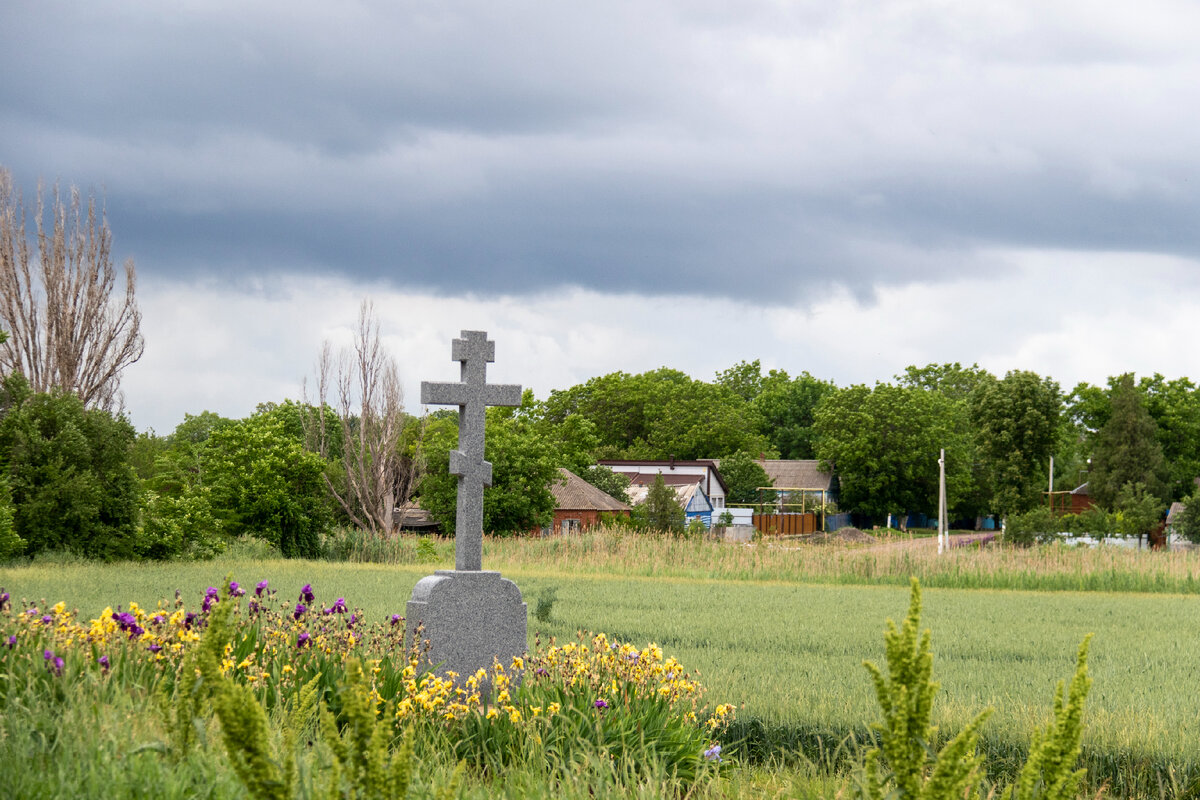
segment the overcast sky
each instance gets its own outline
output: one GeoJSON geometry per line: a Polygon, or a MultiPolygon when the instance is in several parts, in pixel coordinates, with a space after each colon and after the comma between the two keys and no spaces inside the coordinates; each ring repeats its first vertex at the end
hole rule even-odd
{"type": "Polygon", "coordinates": [[[413,411],[421,381],[455,378],[449,342],[462,329],[486,329],[498,345],[491,378],[531,386],[540,397],[598,374],[671,366],[704,379],[742,359],[847,383],[889,379],[909,364],[974,361],[991,370],[1032,369],[1070,386],[1124,372],[1200,377],[1200,6],[1190,2],[789,2],[694,0],[581,3],[507,2],[33,2],[0,3],[0,159],[30,200],[40,179],[103,193],[118,257],[136,261],[147,352],[124,376],[126,402],[135,426],[168,433],[189,412],[245,416],[258,402],[298,396],[324,338],[347,344],[362,297],[374,298],[387,342],[399,360],[413,411]]]}

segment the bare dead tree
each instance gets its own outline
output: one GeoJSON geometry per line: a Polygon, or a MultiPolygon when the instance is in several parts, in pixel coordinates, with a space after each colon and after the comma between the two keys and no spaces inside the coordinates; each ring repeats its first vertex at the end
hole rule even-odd
{"type": "Polygon", "coordinates": [[[69,202],[63,202],[56,185],[49,208],[51,223],[47,230],[44,191],[39,185],[36,210],[36,254],[26,233],[26,210],[9,172],[0,167],[0,324],[10,332],[10,340],[0,346],[0,367],[4,372],[21,371],[35,391],[63,390],[76,393],[87,406],[112,409],[120,406],[119,381],[121,370],[141,357],[145,346],[140,331],[140,314],[135,299],[135,270],[132,258],[124,263],[124,296],[114,296],[117,278],[111,255],[112,235],[102,210],[98,210],[94,196],[88,196],[85,208],[78,189],[71,187],[69,202]]]}
{"type": "Polygon", "coordinates": [[[327,459],[336,433],[330,430],[327,409],[334,408],[342,445],[343,487],[326,477],[327,486],[352,522],[361,528],[390,535],[398,529],[397,510],[402,511],[411,497],[419,476],[418,460],[405,454],[403,440],[406,417],[396,361],[382,346],[372,303],[365,299],[361,306],[352,354],[345,350],[334,356],[330,343],[326,341],[317,362],[318,408],[309,408],[308,427],[321,455],[327,459]]]}

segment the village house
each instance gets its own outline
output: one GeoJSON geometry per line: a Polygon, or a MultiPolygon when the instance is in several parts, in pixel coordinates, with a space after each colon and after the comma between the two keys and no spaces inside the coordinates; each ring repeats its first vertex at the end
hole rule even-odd
{"type": "Polygon", "coordinates": [[[577,533],[598,524],[604,515],[629,516],[631,511],[630,506],[612,497],[565,468],[559,468],[562,480],[551,483],[549,489],[555,499],[555,509],[552,524],[541,531],[542,535],[553,535],[577,533]]]}
{"type": "MultiPolygon", "coordinates": [[[[673,487],[695,484],[699,487],[710,507],[709,511],[719,513],[725,506],[725,500],[728,490],[716,461],[709,459],[686,461],[672,459],[668,460],[601,460],[599,464],[629,477],[631,483],[630,490],[638,486],[649,486],[653,484],[656,475],[662,474],[665,485],[673,487]]],[[[695,493],[690,493],[690,497],[695,498],[695,493]]]]}
{"type": "MultiPolygon", "coordinates": [[[[697,476],[670,476],[670,480],[664,475],[664,484],[675,493],[677,501],[685,513],[685,524],[689,524],[697,518],[707,527],[712,528],[714,506],[705,493],[697,476]]],[[[625,491],[634,505],[644,503],[655,478],[651,476],[649,484],[643,483],[632,485],[625,491]]]]}

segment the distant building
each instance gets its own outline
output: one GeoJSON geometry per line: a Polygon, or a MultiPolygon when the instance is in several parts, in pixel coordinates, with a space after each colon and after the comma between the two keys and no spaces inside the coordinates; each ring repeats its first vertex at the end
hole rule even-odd
{"type": "Polygon", "coordinates": [[[549,488],[555,499],[556,504],[552,525],[542,531],[543,535],[576,533],[598,524],[603,513],[629,517],[631,510],[630,506],[616,499],[564,468],[559,468],[562,481],[552,483],[549,488]]]}
{"type": "Polygon", "coordinates": [[[771,479],[772,488],[780,489],[801,490],[814,493],[823,493],[826,501],[836,503],[838,494],[838,481],[832,472],[821,470],[819,460],[777,459],[759,459],[755,462],[760,465],[771,479]]]}
{"type": "MultiPolygon", "coordinates": [[[[712,528],[714,506],[703,490],[701,475],[663,475],[664,484],[675,492],[677,501],[685,513],[685,524],[689,524],[695,519],[699,519],[707,527],[712,528]]],[[[634,505],[638,505],[646,501],[649,490],[653,484],[654,477],[650,477],[650,484],[643,483],[633,484],[627,488],[626,493],[634,505]]]]}
{"type": "Polygon", "coordinates": [[[1094,506],[1094,502],[1090,496],[1089,488],[1089,484],[1086,482],[1070,492],[1070,499],[1068,512],[1072,514],[1078,514],[1094,506]]]}
{"type": "Polygon", "coordinates": [[[669,487],[697,483],[712,508],[718,510],[725,508],[725,499],[728,492],[726,484],[720,474],[717,462],[710,459],[684,461],[672,460],[601,460],[599,464],[630,477],[630,493],[636,486],[648,486],[653,484],[655,476],[661,474],[669,487]]]}

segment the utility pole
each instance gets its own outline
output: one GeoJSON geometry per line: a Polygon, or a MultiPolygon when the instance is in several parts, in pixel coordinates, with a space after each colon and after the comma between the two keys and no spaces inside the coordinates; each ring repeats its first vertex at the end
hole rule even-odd
{"type": "Polygon", "coordinates": [[[947,544],[946,505],[945,466],[945,451],[941,448],[938,462],[939,466],[939,495],[938,518],[938,553],[942,554],[947,544]]]}

